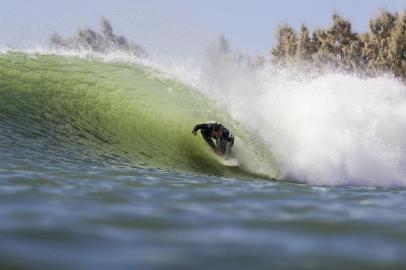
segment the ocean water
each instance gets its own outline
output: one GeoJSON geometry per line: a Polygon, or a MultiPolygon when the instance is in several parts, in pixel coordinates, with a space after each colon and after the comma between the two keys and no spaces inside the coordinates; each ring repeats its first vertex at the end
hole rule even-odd
{"type": "Polygon", "coordinates": [[[406,206],[406,149],[405,145],[406,87],[391,77],[363,79],[347,74],[327,74],[304,77],[270,67],[255,71],[225,55],[214,67],[208,61],[198,72],[136,61],[114,60],[89,56],[42,53],[3,52],[0,58],[0,269],[404,269],[406,264],[406,206]],[[229,127],[237,137],[235,154],[241,163],[241,168],[226,168],[216,162],[204,142],[190,133],[195,123],[216,119],[229,127]]]}

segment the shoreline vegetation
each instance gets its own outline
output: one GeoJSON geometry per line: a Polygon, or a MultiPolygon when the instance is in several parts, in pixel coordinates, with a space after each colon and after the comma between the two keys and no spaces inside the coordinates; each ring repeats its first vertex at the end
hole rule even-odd
{"type": "Polygon", "coordinates": [[[62,38],[58,33],[51,33],[49,36],[49,44],[50,48],[55,49],[78,50],[87,50],[104,54],[112,52],[126,52],[142,58],[147,57],[148,55],[144,48],[140,45],[129,41],[122,35],[116,35],[113,31],[113,27],[108,19],[101,17],[100,32],[90,29],[79,29],[74,37],[62,38]]]}
{"type": "Polygon", "coordinates": [[[314,68],[323,70],[325,68],[346,72],[356,73],[370,77],[374,77],[383,73],[390,73],[406,82],[406,9],[403,14],[393,13],[383,9],[377,16],[369,21],[369,31],[364,33],[359,33],[353,32],[351,22],[337,14],[333,14],[331,27],[325,29],[321,28],[310,31],[306,25],[302,24],[298,33],[288,25],[281,25],[277,31],[276,36],[276,44],[271,50],[271,61],[282,65],[291,64],[303,64],[314,68]]]}
{"type": "MultiPolygon", "coordinates": [[[[249,56],[236,53],[235,58],[238,62],[244,62],[253,67],[263,66],[268,61],[279,66],[293,66],[297,68],[306,70],[327,71],[335,71],[353,73],[367,77],[373,77],[389,73],[406,83],[406,10],[401,13],[392,13],[383,9],[377,16],[369,21],[369,32],[359,33],[352,31],[352,23],[334,12],[332,19],[332,24],[327,28],[319,28],[312,31],[303,23],[298,31],[287,24],[280,25],[276,33],[276,41],[274,47],[270,51],[269,60],[260,55],[253,59],[249,56]]],[[[49,44],[51,48],[59,48],[73,50],[84,49],[100,53],[105,53],[121,51],[141,57],[148,57],[147,53],[142,46],[128,41],[124,36],[114,34],[111,24],[107,19],[102,18],[100,32],[89,29],[79,29],[75,37],[63,38],[58,33],[52,33],[49,38],[49,44]]],[[[222,34],[215,45],[215,51],[231,55],[230,43],[222,34]]]]}

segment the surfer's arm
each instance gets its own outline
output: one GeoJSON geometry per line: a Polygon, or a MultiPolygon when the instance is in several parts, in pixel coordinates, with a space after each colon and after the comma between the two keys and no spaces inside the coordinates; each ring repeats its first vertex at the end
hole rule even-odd
{"type": "Polygon", "coordinates": [[[212,139],[210,135],[210,124],[198,124],[193,128],[192,132],[195,136],[198,130],[202,130],[201,131],[202,136],[204,139],[215,152],[217,153],[217,148],[212,139]]]}
{"type": "Polygon", "coordinates": [[[208,125],[206,124],[199,124],[195,126],[192,131],[193,134],[196,135],[196,132],[201,129],[207,129],[208,127],[208,125]]]}
{"type": "Polygon", "coordinates": [[[206,135],[202,133],[202,135],[204,139],[210,146],[213,150],[216,150],[217,149],[212,139],[210,139],[212,138],[208,136],[204,136],[206,135]]]}

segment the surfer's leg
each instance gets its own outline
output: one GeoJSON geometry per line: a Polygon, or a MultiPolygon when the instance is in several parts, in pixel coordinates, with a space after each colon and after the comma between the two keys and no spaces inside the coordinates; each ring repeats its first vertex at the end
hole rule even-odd
{"type": "Polygon", "coordinates": [[[231,140],[228,144],[227,142],[227,154],[231,154],[231,148],[233,147],[234,143],[234,135],[233,137],[232,135],[231,140]]]}
{"type": "Polygon", "coordinates": [[[223,140],[220,140],[220,145],[219,149],[222,154],[225,154],[227,150],[227,141],[223,140]]]}

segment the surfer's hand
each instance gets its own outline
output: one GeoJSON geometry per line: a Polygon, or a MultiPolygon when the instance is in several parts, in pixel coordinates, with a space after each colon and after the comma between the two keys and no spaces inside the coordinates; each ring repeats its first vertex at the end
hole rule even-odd
{"type": "Polygon", "coordinates": [[[194,135],[198,135],[197,134],[195,130],[192,130],[192,132],[194,135]]]}

